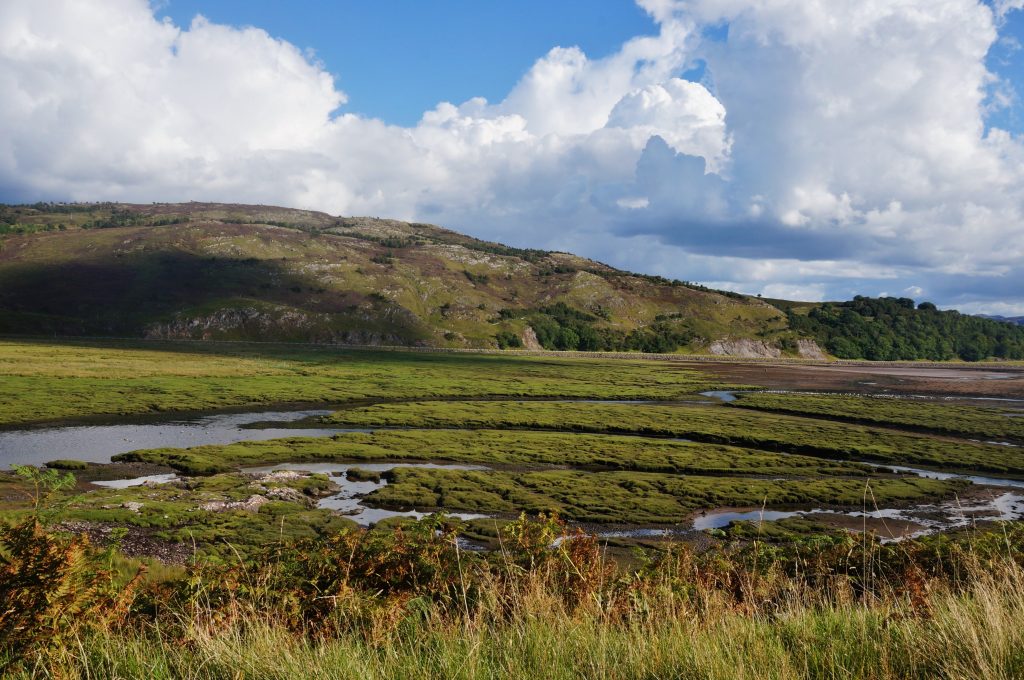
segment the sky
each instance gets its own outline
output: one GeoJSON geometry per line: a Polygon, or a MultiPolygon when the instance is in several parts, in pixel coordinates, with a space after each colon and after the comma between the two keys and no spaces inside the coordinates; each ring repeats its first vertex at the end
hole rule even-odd
{"type": "Polygon", "coordinates": [[[568,250],[624,268],[765,296],[812,300],[847,299],[855,294],[907,296],[972,313],[1024,314],[1024,0],[600,0],[441,1],[389,0],[336,2],[248,0],[2,0],[0,9],[0,201],[223,201],[257,203],[432,222],[510,245],[568,250]]]}

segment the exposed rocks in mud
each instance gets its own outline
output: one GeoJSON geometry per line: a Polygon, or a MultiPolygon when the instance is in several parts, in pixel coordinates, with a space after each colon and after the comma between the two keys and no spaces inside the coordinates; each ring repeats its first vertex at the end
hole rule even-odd
{"type": "Polygon", "coordinates": [[[104,546],[115,542],[125,556],[133,558],[155,558],[166,564],[184,565],[194,554],[194,546],[169,541],[154,537],[154,529],[87,521],[65,521],[53,526],[56,530],[78,535],[85,535],[93,545],[104,546]]]}
{"type": "Polygon", "coordinates": [[[257,480],[260,484],[264,484],[276,482],[296,480],[297,479],[308,477],[308,474],[304,474],[293,470],[278,470],[262,475],[257,480]]]}
{"type": "Polygon", "coordinates": [[[742,339],[721,339],[710,342],[708,350],[712,355],[731,356],[746,358],[777,358],[781,356],[781,349],[762,340],[742,339]]]}
{"type": "Polygon", "coordinates": [[[104,509],[126,509],[136,514],[140,514],[144,504],[140,502],[128,501],[117,505],[107,504],[100,507],[104,509]]]}
{"type": "Polygon", "coordinates": [[[212,501],[200,505],[199,509],[210,512],[223,512],[236,510],[240,510],[248,512],[257,512],[261,506],[269,502],[268,497],[262,495],[254,494],[242,501],[212,501]]]}
{"type": "Polygon", "coordinates": [[[266,493],[266,497],[270,499],[309,505],[308,506],[312,507],[313,503],[311,499],[300,491],[289,487],[279,487],[270,489],[266,493]]]}

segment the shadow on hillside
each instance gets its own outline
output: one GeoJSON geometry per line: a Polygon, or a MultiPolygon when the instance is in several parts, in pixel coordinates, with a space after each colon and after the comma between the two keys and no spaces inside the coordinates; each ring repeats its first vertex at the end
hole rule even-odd
{"type": "Polygon", "coordinates": [[[282,306],[320,314],[349,313],[368,298],[358,293],[326,290],[315,281],[290,271],[284,261],[252,258],[240,259],[201,256],[180,252],[114,256],[106,260],[52,264],[11,264],[0,270],[0,333],[22,335],[143,337],[151,324],[171,320],[177,312],[185,310],[198,313],[215,310],[226,301],[243,300],[282,306]]]}
{"type": "MultiPolygon", "coordinates": [[[[204,257],[182,251],[112,256],[104,260],[55,264],[9,264],[0,270],[0,339],[29,344],[133,349],[238,356],[263,356],[302,361],[323,361],[326,355],[359,352],[358,357],[367,357],[373,350],[326,344],[305,344],[306,338],[296,338],[297,342],[246,342],[232,342],[145,339],[147,326],[173,319],[175,314],[186,309],[192,315],[219,309],[227,301],[267,303],[318,314],[334,314],[352,319],[358,330],[367,309],[378,309],[377,331],[384,330],[383,344],[400,344],[386,340],[389,323],[394,335],[417,330],[395,312],[392,302],[354,292],[323,290],[314,280],[294,274],[282,260],[204,257]]],[[[516,362],[515,356],[387,352],[388,360],[410,363],[444,363],[448,365],[516,362]]],[[[364,322],[367,329],[374,328],[374,318],[364,322]]]]}

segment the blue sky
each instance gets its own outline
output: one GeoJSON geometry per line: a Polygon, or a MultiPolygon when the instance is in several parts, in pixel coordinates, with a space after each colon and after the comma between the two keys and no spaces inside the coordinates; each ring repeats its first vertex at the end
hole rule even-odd
{"type": "Polygon", "coordinates": [[[257,26],[304,49],[311,49],[337,79],[338,86],[350,97],[344,109],[403,125],[414,125],[423,113],[441,101],[461,102],[479,96],[498,102],[538,58],[553,47],[578,45],[590,57],[601,57],[616,51],[625,41],[637,35],[658,33],[652,18],[630,0],[519,0],[510,3],[493,0],[346,0],[341,2],[242,0],[168,0],[158,13],[186,27],[198,13],[217,23],[257,26]]]}
{"type": "Polygon", "coordinates": [[[600,0],[287,2],[187,0],[2,0],[0,12],[0,200],[223,201],[274,204],[347,215],[375,215],[434,223],[512,245],[573,251],[620,267],[774,297],[840,300],[855,295],[904,295],[971,312],[1024,313],[1024,0],[728,0],[600,0]]]}
{"type": "MultiPolygon", "coordinates": [[[[422,113],[441,101],[461,102],[477,96],[499,101],[539,56],[555,46],[580,46],[589,57],[599,58],[612,53],[633,36],[658,32],[650,16],[631,0],[520,0],[514,3],[473,0],[348,0],[328,3],[312,0],[164,0],[156,14],[186,27],[197,14],[218,23],[259,27],[302,48],[312,50],[350,98],[344,109],[401,125],[415,125],[422,113]]],[[[986,62],[990,70],[1015,85],[1013,105],[997,107],[987,116],[990,124],[1019,133],[1024,130],[1024,105],[1017,90],[1024,90],[1024,12],[1010,12],[1005,18],[1000,41],[993,46],[986,62]]],[[[727,22],[708,29],[707,34],[716,38],[728,29],[727,22]]],[[[683,76],[699,81],[704,69],[692,69],[683,76]]]]}
{"type": "Polygon", "coordinates": [[[1024,94],[1024,12],[1016,11],[1008,14],[1000,30],[1000,39],[990,51],[986,62],[990,70],[1002,77],[1011,88],[1012,104],[993,111],[988,118],[989,124],[1019,133],[1024,132],[1024,102],[1021,98],[1024,94]]]}

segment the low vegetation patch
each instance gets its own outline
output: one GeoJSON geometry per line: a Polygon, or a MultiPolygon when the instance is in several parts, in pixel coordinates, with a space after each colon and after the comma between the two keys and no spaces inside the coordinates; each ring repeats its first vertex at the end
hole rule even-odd
{"type": "Polygon", "coordinates": [[[292,438],[195,447],[188,449],[160,449],[142,450],[114,456],[117,461],[142,462],[173,467],[186,474],[207,474],[231,470],[243,466],[304,461],[446,461],[508,466],[566,466],[593,469],[624,470],[686,474],[737,474],[777,476],[865,475],[870,468],[855,463],[833,462],[810,456],[787,455],[714,444],[669,441],[651,438],[542,432],[514,432],[494,430],[379,430],[371,433],[343,433],[327,438],[292,438]]]}
{"type": "Polygon", "coordinates": [[[730,405],[773,412],[825,417],[848,421],[913,428],[961,436],[1024,441],[1024,411],[1001,408],[944,404],[912,399],[846,395],[811,394],[779,394],[755,392],[742,394],[730,405]]]}
{"type": "Polygon", "coordinates": [[[470,396],[561,397],[611,399],[673,398],[715,385],[711,379],[698,372],[656,362],[402,352],[376,352],[328,348],[235,344],[143,343],[39,343],[0,341],[0,362],[5,377],[0,383],[0,426],[87,416],[149,414],[165,411],[194,411],[300,402],[342,402],[382,398],[391,399],[470,396]]]}
{"type": "Polygon", "coordinates": [[[942,439],[863,426],[717,406],[595,403],[489,401],[485,402],[423,402],[379,405],[341,410],[326,420],[333,424],[357,427],[463,428],[553,430],[601,433],[631,433],[640,435],[673,437],[842,460],[862,460],[899,465],[922,466],[961,472],[980,471],[1024,476],[1024,457],[1009,447],[942,439]]]}
{"type": "Polygon", "coordinates": [[[762,479],[745,477],[719,477],[631,472],[588,472],[576,470],[514,471],[431,470],[398,467],[389,473],[389,484],[367,496],[367,503],[395,508],[440,509],[481,513],[555,512],[574,521],[592,523],[684,524],[695,509],[728,506],[833,506],[859,508],[890,505],[951,496],[964,488],[965,483],[917,478],[875,479],[867,486],[863,478],[762,479]]]}
{"type": "Polygon", "coordinates": [[[83,461],[68,459],[58,459],[46,463],[46,467],[59,470],[84,470],[88,468],[89,464],[83,461]]]}

